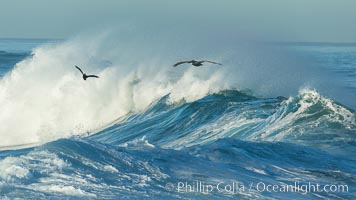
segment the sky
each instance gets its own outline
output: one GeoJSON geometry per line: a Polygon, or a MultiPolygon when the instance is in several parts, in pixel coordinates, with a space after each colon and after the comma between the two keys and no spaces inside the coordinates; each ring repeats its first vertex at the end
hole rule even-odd
{"type": "Polygon", "coordinates": [[[0,38],[56,38],[60,39],[72,37],[81,32],[92,31],[103,29],[113,29],[132,26],[140,27],[144,30],[180,29],[188,33],[197,29],[214,29],[219,31],[232,30],[267,38],[274,41],[319,42],[356,42],[356,28],[355,24],[356,18],[356,0],[214,0],[88,0],[0,0],[0,38]]]}

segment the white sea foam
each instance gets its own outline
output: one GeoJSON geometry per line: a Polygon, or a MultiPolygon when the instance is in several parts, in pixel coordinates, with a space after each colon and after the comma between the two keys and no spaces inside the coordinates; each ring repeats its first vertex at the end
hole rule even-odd
{"type": "Polygon", "coordinates": [[[154,148],[155,146],[147,141],[146,137],[144,136],[141,138],[139,138],[129,142],[124,143],[121,145],[119,146],[124,147],[139,147],[154,148]]]}
{"type": "Polygon", "coordinates": [[[62,194],[72,196],[84,197],[88,197],[95,198],[96,196],[96,194],[94,194],[87,192],[84,191],[79,188],[76,188],[72,186],[58,185],[41,185],[33,188],[33,189],[44,192],[49,192],[62,194]]]}
{"type": "Polygon", "coordinates": [[[119,171],[114,167],[110,165],[105,165],[104,168],[105,170],[113,173],[118,173],[119,171]]]}
{"type": "Polygon", "coordinates": [[[16,179],[22,179],[28,177],[28,176],[30,173],[29,169],[21,163],[22,162],[17,159],[19,158],[10,157],[8,157],[3,160],[0,161],[0,167],[1,171],[0,178],[7,181],[7,182],[11,182],[15,180],[16,179]]]}
{"type": "Polygon", "coordinates": [[[31,173],[31,169],[35,169],[42,173],[48,174],[64,168],[69,166],[69,164],[60,158],[55,154],[45,151],[39,151],[33,152],[28,154],[17,157],[7,157],[0,161],[0,169],[2,173],[0,175],[0,179],[4,180],[8,182],[15,182],[19,180],[31,178],[32,174],[31,173]]]}

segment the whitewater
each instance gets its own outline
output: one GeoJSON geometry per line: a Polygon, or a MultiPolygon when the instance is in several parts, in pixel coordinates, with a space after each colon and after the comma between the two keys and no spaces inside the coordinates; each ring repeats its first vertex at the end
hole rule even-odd
{"type": "Polygon", "coordinates": [[[163,36],[136,37],[129,33],[106,33],[81,35],[68,40],[0,40],[0,139],[0,197],[4,199],[24,198],[43,199],[206,199],[218,198],[229,199],[351,199],[356,197],[356,165],[354,156],[356,152],[356,132],[355,111],[356,87],[355,76],[356,46],[347,46],[327,44],[274,44],[221,41],[207,45],[211,38],[182,41],[163,36]],[[200,67],[187,66],[172,67],[175,61],[193,59],[210,59],[224,64],[220,66],[210,65],[200,67]],[[286,192],[266,190],[265,185],[289,185],[294,190],[286,192]],[[90,74],[97,74],[100,78],[83,81],[80,73],[73,66],[77,65],[90,74]],[[304,186],[310,184],[319,184],[324,191],[308,191],[304,186]],[[228,190],[232,183],[245,187],[233,191],[228,190]],[[206,191],[207,185],[215,189],[206,191]]]}

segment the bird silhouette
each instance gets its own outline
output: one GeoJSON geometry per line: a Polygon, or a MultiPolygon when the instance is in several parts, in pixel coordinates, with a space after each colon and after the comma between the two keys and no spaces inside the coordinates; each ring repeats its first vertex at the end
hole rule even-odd
{"type": "Polygon", "coordinates": [[[177,63],[173,65],[173,67],[177,67],[179,65],[188,63],[192,64],[192,65],[197,67],[202,66],[204,62],[212,63],[213,64],[222,65],[221,63],[213,62],[214,61],[203,60],[201,61],[192,60],[188,61],[183,61],[177,62],[177,63]]]}
{"type": "Polygon", "coordinates": [[[99,76],[95,75],[88,75],[84,73],[81,69],[80,67],[79,69],[79,67],[75,65],[75,66],[82,74],[83,79],[85,80],[90,77],[97,78],[99,78],[99,76]]]}

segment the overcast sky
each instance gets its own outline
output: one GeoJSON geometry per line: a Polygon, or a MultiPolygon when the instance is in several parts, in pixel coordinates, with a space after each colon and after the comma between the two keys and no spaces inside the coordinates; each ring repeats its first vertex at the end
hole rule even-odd
{"type": "Polygon", "coordinates": [[[76,0],[0,0],[0,38],[68,38],[80,32],[109,28],[115,28],[132,25],[153,30],[158,29],[173,29],[178,27],[183,28],[188,32],[201,26],[217,26],[222,32],[224,28],[234,29],[247,33],[259,35],[266,35],[273,40],[288,41],[340,42],[356,42],[356,0],[218,0],[214,1],[206,0],[76,0]]]}

